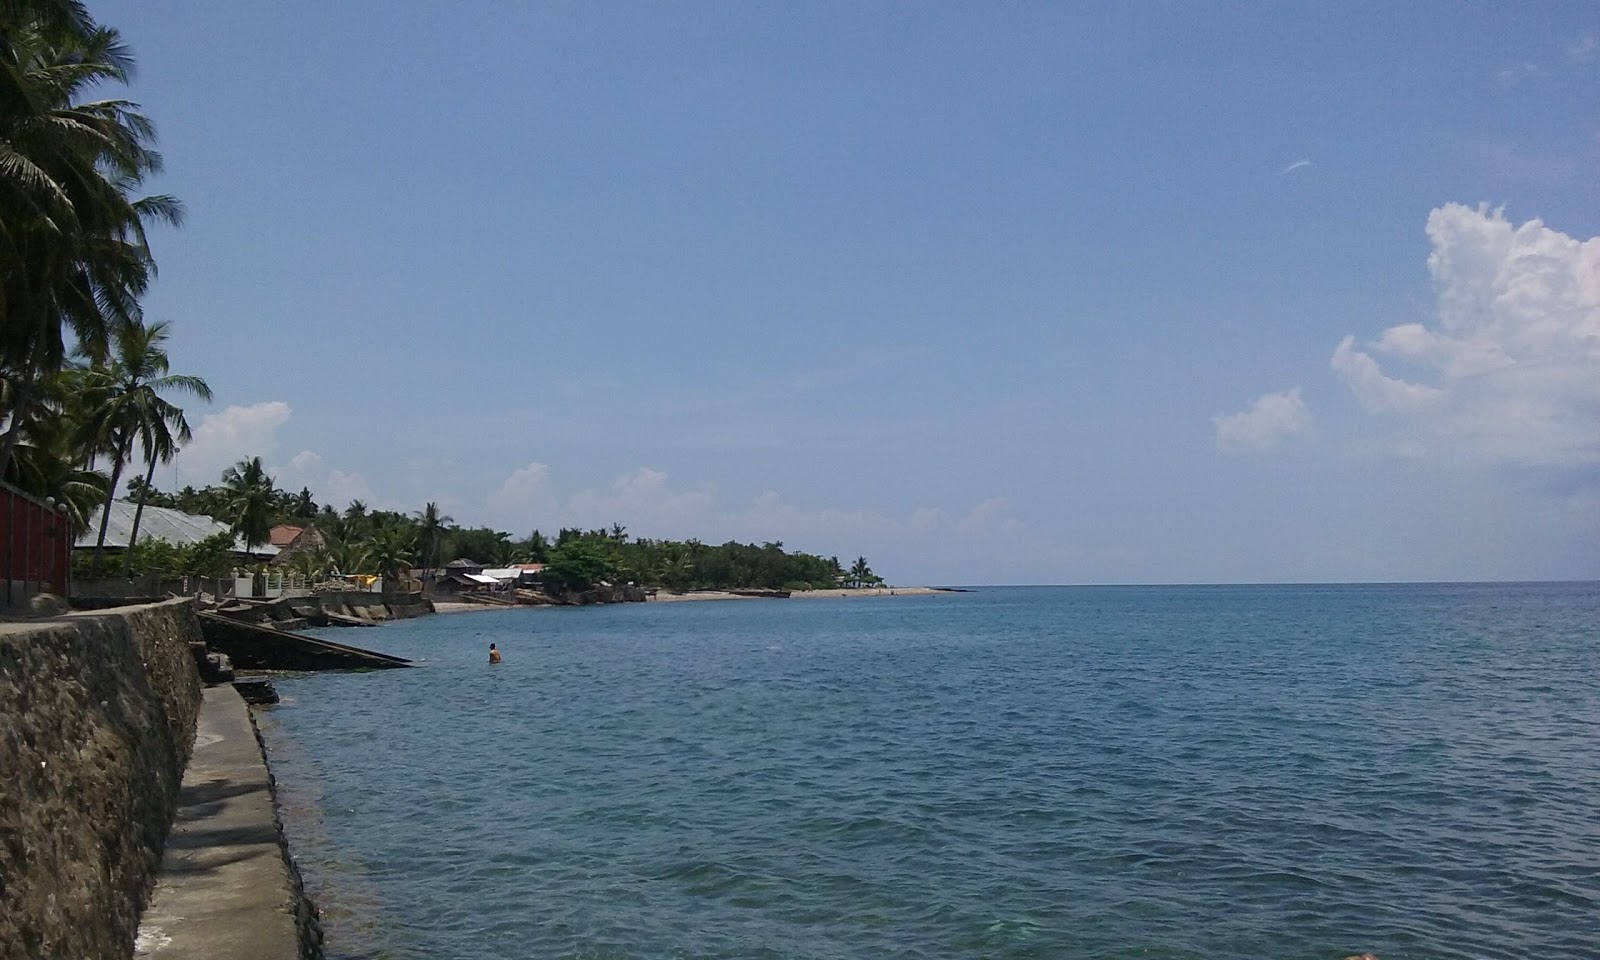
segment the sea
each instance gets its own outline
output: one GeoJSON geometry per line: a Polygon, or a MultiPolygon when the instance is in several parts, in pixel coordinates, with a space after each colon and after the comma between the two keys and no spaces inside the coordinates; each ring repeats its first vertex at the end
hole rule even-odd
{"type": "Polygon", "coordinates": [[[415,659],[416,669],[281,678],[282,703],[260,713],[292,852],[322,913],[332,960],[540,958],[855,960],[886,958],[1339,958],[1369,951],[1383,958],[1600,958],[1600,583],[977,588],[938,596],[640,604],[442,615],[327,636],[415,659]]]}

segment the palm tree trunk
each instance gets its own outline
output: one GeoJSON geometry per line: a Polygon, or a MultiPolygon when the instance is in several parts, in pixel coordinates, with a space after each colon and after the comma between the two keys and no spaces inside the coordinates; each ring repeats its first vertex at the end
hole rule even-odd
{"type": "Polygon", "coordinates": [[[92,580],[98,578],[111,510],[120,476],[124,466],[125,453],[120,443],[115,452],[107,500],[104,506],[96,546],[92,558],[90,576],[92,580]]]}
{"type": "Polygon", "coordinates": [[[156,456],[151,456],[144,484],[141,489],[137,504],[136,511],[124,556],[124,577],[132,578],[131,568],[133,557],[132,551],[136,540],[150,486],[157,461],[156,456]]]}

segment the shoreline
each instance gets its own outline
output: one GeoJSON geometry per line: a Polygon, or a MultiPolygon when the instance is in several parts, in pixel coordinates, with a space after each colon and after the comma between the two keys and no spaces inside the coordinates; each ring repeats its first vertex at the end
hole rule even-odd
{"type": "MultiPolygon", "coordinates": [[[[924,596],[961,592],[945,588],[920,586],[886,587],[870,588],[843,588],[796,591],[791,592],[789,599],[839,599],[865,597],[924,596]]],[[[704,590],[681,593],[659,592],[649,598],[647,602],[678,602],[773,599],[768,597],[752,596],[734,591],[720,590],[704,590]]]]}
{"type": "MultiPolygon", "coordinates": [[[[845,588],[793,591],[788,599],[842,599],[876,597],[927,596],[968,592],[951,588],[920,586],[887,586],[870,588],[845,588]]],[[[753,595],[732,590],[703,590],[672,593],[663,590],[647,597],[646,603],[724,601],[779,599],[772,597],[753,595]]],[[[461,601],[433,600],[434,613],[447,615],[511,609],[555,608],[548,604],[527,604],[505,605],[461,601]]]]}

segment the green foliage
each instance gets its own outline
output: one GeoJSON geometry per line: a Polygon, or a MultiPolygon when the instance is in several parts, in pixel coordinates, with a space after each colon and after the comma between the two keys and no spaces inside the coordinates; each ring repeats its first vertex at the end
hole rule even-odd
{"type": "Polygon", "coordinates": [[[582,589],[604,580],[613,581],[616,576],[616,565],[609,553],[598,544],[582,540],[572,540],[552,550],[544,572],[546,577],[571,589],[582,589]]]}
{"type": "MultiPolygon", "coordinates": [[[[185,576],[224,578],[230,576],[241,563],[233,551],[235,539],[232,533],[223,532],[185,546],[176,545],[164,540],[147,538],[139,539],[128,552],[126,567],[135,577],[153,573],[164,579],[175,579],[185,576]]],[[[90,560],[85,551],[76,551],[74,555],[74,577],[90,577],[90,560]]]]}
{"type": "MultiPolygon", "coordinates": [[[[331,570],[344,574],[379,574],[391,579],[414,567],[434,570],[459,557],[487,566],[505,566],[517,563],[545,563],[547,581],[580,590],[602,580],[679,590],[740,588],[803,590],[833,588],[845,583],[863,586],[882,582],[860,557],[849,575],[836,558],[786,551],[782,543],[706,545],[697,540],[677,541],[632,537],[620,523],[598,529],[561,528],[553,542],[537,529],[521,540],[489,527],[459,527],[432,502],[413,514],[373,509],[355,500],[342,513],[326,505],[309,520],[295,516],[317,501],[308,489],[292,495],[273,488],[260,470],[270,492],[257,498],[279,510],[272,522],[310,523],[323,535],[328,549],[296,571],[308,576],[331,570]]],[[[148,502],[232,520],[235,479],[228,484],[167,494],[151,488],[148,502]]],[[[241,477],[259,459],[238,463],[228,476],[241,477]]]]}
{"type": "Polygon", "coordinates": [[[250,548],[268,543],[278,493],[271,477],[267,476],[260,456],[237,462],[226,471],[223,477],[227,500],[225,506],[225,520],[250,548]]]}
{"type": "Polygon", "coordinates": [[[685,542],[641,538],[630,540],[622,527],[613,524],[613,528],[584,531],[575,528],[561,529],[546,566],[546,576],[570,585],[575,576],[590,575],[582,565],[569,562],[572,557],[605,557],[610,563],[604,579],[664,587],[674,590],[745,588],[802,590],[836,587],[844,573],[836,559],[785,551],[780,541],[760,545],[731,542],[712,547],[693,540],[685,542]]]}
{"type": "Polygon", "coordinates": [[[156,221],[180,222],[181,206],[169,196],[135,198],[144,179],[161,171],[161,158],[153,149],[153,127],[133,103],[107,95],[114,86],[127,83],[133,64],[117,32],[94,24],[79,4],[33,2],[0,4],[0,264],[0,415],[0,476],[7,475],[28,423],[58,414],[46,403],[46,384],[67,366],[67,344],[72,343],[95,365],[107,360],[115,334],[136,324],[141,316],[139,301],[155,272],[145,228],[156,221]]]}
{"type": "Polygon", "coordinates": [[[294,518],[302,521],[314,518],[317,514],[318,507],[308,487],[303,487],[302,491],[295,497],[292,512],[294,518]]]}
{"type": "Polygon", "coordinates": [[[854,587],[870,586],[882,583],[882,579],[872,572],[864,557],[858,557],[848,573],[847,580],[854,587]]]}

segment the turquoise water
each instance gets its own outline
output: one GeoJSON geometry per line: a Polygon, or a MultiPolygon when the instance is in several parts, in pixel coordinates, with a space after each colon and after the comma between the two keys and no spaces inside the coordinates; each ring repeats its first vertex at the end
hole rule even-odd
{"type": "Polygon", "coordinates": [[[290,839],[310,889],[327,910],[330,958],[1332,958],[1367,950],[1397,958],[1593,958],[1600,955],[1600,584],[998,589],[933,597],[631,605],[438,616],[335,637],[427,661],[415,670],[286,679],[264,725],[286,801],[290,839]],[[490,641],[504,649],[503,665],[485,663],[490,641]]]}

